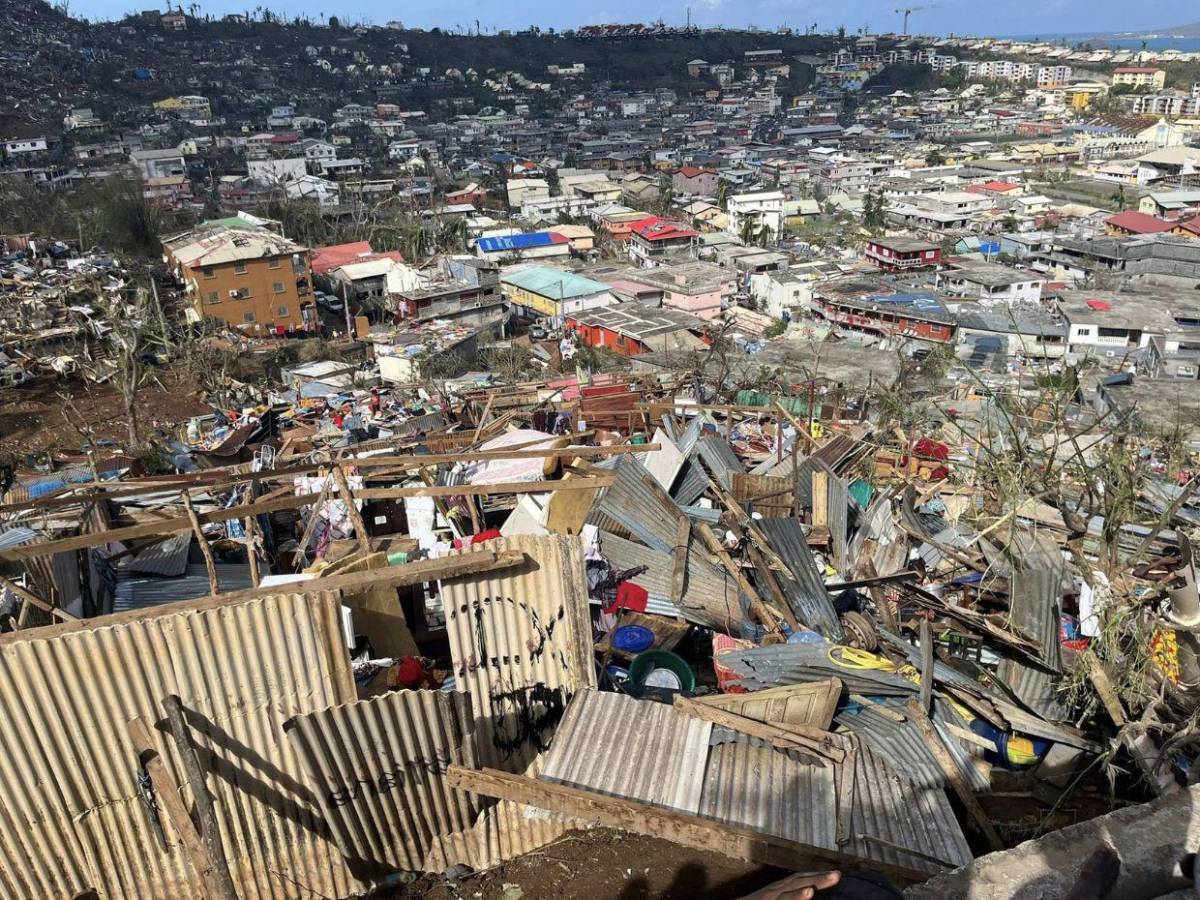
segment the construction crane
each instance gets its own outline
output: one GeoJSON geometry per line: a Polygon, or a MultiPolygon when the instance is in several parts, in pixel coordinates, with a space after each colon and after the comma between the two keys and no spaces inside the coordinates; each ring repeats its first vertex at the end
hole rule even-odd
{"type": "Polygon", "coordinates": [[[916,6],[912,7],[895,9],[896,14],[903,14],[903,24],[901,34],[906,35],[908,34],[908,25],[909,17],[912,12],[921,11],[927,7],[922,6],[916,6]]]}

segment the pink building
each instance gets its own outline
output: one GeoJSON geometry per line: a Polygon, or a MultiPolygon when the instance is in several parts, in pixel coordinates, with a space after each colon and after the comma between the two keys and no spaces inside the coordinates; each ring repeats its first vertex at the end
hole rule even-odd
{"type": "Polygon", "coordinates": [[[661,304],[710,321],[719,317],[723,308],[727,306],[735,291],[735,274],[730,270],[705,262],[692,262],[674,266],[665,266],[635,273],[626,273],[624,281],[637,283],[658,291],[661,304]]]}

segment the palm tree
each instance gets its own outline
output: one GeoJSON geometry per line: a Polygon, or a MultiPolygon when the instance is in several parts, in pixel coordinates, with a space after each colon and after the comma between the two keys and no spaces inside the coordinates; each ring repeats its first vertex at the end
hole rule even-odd
{"type": "Polygon", "coordinates": [[[716,199],[717,204],[722,210],[726,209],[730,185],[727,179],[723,178],[718,180],[716,199]]]}

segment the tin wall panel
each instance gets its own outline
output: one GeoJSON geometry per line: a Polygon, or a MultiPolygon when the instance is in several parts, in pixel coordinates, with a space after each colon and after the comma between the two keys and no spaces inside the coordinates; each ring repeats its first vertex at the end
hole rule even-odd
{"type": "Polygon", "coordinates": [[[613,796],[629,798],[694,814],[700,806],[700,789],[704,779],[711,723],[677,711],[673,707],[620,694],[586,691],[575,696],[546,756],[540,778],[613,796]]]}
{"type": "MultiPolygon", "coordinates": [[[[470,695],[475,727],[478,765],[534,776],[540,771],[541,758],[573,694],[595,684],[590,615],[580,536],[524,535],[505,538],[461,551],[521,550],[529,560],[518,568],[447,580],[441,583],[456,689],[470,695]]],[[[489,866],[557,839],[568,826],[564,819],[503,800],[484,810],[475,828],[477,869],[489,866]]]]}
{"type": "Polygon", "coordinates": [[[303,761],[332,836],[354,872],[369,878],[400,871],[442,871],[455,862],[474,865],[473,849],[467,835],[480,809],[478,799],[449,787],[443,778],[448,765],[476,766],[469,698],[464,694],[402,690],[296,717],[284,724],[285,731],[303,761]]]}
{"type": "Polygon", "coordinates": [[[886,763],[882,755],[866,747],[861,747],[849,757],[854,767],[854,789],[850,817],[850,840],[843,848],[854,855],[912,869],[934,875],[970,862],[973,857],[943,788],[916,785],[886,763]],[[933,862],[927,856],[942,861],[944,865],[933,862]]]}
{"type": "MultiPolygon", "coordinates": [[[[223,848],[242,899],[343,895],[360,887],[326,833],[296,754],[279,738],[281,723],[289,717],[351,699],[353,691],[348,659],[340,647],[336,595],[316,593],[282,595],[228,604],[210,600],[149,614],[131,614],[10,634],[0,640],[0,796],[0,816],[8,835],[0,851],[0,895],[16,898],[70,897],[94,887],[103,898],[202,897],[170,822],[162,820],[170,851],[161,851],[135,786],[136,761],[125,723],[138,716],[155,723],[164,717],[161,701],[170,694],[180,695],[217,810],[223,848]]],[[[187,784],[170,736],[157,731],[157,745],[177,784],[187,784]]]]}
{"type": "Polygon", "coordinates": [[[704,782],[700,813],[704,817],[810,845],[835,849],[837,827],[835,774],[832,764],[809,764],[789,754],[767,747],[738,742],[722,744],[711,748],[709,766],[704,782]]]}
{"type": "Polygon", "coordinates": [[[843,635],[841,624],[802,528],[800,520],[789,518],[762,519],[757,523],[766,536],[771,547],[785,562],[797,580],[781,575],[776,577],[800,623],[819,632],[829,640],[840,641],[843,635]]]}

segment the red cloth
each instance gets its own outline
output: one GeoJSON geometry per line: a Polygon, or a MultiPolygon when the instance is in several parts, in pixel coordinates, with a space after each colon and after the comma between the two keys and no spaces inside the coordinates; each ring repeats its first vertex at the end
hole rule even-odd
{"type": "Polygon", "coordinates": [[[610,614],[621,610],[627,610],[642,613],[646,611],[648,600],[648,591],[642,587],[630,581],[625,581],[618,585],[615,599],[609,606],[605,607],[603,611],[610,614]]]}
{"type": "Polygon", "coordinates": [[[500,538],[502,535],[499,528],[491,528],[472,535],[470,543],[473,545],[500,538]]]}

